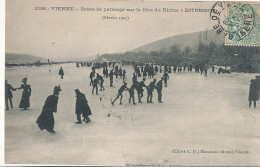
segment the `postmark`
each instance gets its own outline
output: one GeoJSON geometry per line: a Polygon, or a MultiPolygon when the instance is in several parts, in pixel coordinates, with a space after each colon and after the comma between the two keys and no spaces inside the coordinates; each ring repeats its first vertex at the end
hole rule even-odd
{"type": "Polygon", "coordinates": [[[210,13],[210,19],[212,20],[213,24],[213,29],[215,29],[217,34],[225,33],[227,23],[226,10],[226,2],[222,1],[218,1],[220,2],[216,2],[213,6],[210,13]]]}
{"type": "Polygon", "coordinates": [[[235,3],[227,2],[227,21],[225,37],[225,45],[246,46],[260,46],[260,16],[259,18],[260,10],[260,4],[248,3],[235,3]]]}

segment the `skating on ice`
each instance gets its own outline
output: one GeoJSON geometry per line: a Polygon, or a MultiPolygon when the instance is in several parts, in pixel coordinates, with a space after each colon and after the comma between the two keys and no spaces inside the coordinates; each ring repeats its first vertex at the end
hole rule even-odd
{"type": "Polygon", "coordinates": [[[117,97],[110,103],[114,106],[115,101],[120,97],[120,105],[124,104],[122,102],[123,95],[122,94],[125,90],[127,91],[130,89],[127,88],[127,84],[125,81],[124,83],[120,88],[118,91],[117,97]]]}
{"type": "Polygon", "coordinates": [[[41,113],[36,122],[37,123],[39,128],[42,130],[46,129],[47,131],[51,133],[55,133],[54,128],[55,120],[54,122],[54,117],[53,113],[55,113],[57,112],[57,108],[59,96],[59,92],[61,91],[60,86],[55,86],[53,91],[53,95],[48,96],[46,100],[41,113]]]}
{"type": "Polygon", "coordinates": [[[138,99],[138,103],[142,103],[141,98],[142,100],[144,90],[143,87],[147,87],[144,82],[145,82],[146,79],[144,77],[142,81],[139,81],[141,82],[137,84],[138,99]]]}
{"type": "Polygon", "coordinates": [[[74,123],[79,124],[83,123],[82,122],[81,119],[81,115],[82,115],[84,119],[82,120],[85,121],[85,123],[88,123],[92,121],[90,120],[89,116],[92,115],[91,110],[88,104],[88,102],[85,96],[86,95],[82,93],[78,90],[80,89],[76,89],[75,91],[76,95],[76,106],[75,113],[77,116],[77,122],[74,123]]]}
{"type": "Polygon", "coordinates": [[[10,107],[13,108],[13,104],[12,100],[13,96],[12,91],[13,91],[17,90],[11,86],[13,85],[7,83],[9,82],[6,80],[5,81],[5,98],[6,110],[9,110],[8,100],[10,103],[10,107]]]}
{"type": "Polygon", "coordinates": [[[22,80],[23,84],[22,83],[21,87],[15,89],[23,89],[22,95],[20,103],[19,108],[21,108],[25,110],[30,107],[30,102],[31,90],[31,86],[27,84],[27,78],[25,78],[22,80]]]}
{"type": "Polygon", "coordinates": [[[154,80],[148,85],[147,90],[147,103],[153,103],[152,99],[153,97],[153,92],[155,88],[156,79],[152,79],[154,80]]]}
{"type": "Polygon", "coordinates": [[[61,66],[59,70],[59,74],[61,78],[62,79],[63,79],[64,73],[64,71],[62,67],[61,66]]]}

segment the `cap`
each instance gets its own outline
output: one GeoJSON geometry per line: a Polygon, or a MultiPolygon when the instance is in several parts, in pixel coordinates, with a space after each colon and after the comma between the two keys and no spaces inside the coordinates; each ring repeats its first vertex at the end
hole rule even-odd
{"type": "Polygon", "coordinates": [[[58,86],[55,86],[54,88],[54,92],[57,92],[62,91],[60,88],[59,84],[58,86]]]}
{"type": "Polygon", "coordinates": [[[23,78],[22,81],[23,82],[27,81],[27,78],[23,78]]]}

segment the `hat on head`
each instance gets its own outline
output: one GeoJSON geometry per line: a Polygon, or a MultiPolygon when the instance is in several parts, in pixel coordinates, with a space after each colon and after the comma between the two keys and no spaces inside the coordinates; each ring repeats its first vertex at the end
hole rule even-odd
{"type": "Polygon", "coordinates": [[[79,89],[75,89],[75,92],[79,92],[79,89]]]}
{"type": "Polygon", "coordinates": [[[23,78],[22,81],[23,82],[27,82],[27,78],[23,78]]]}
{"type": "Polygon", "coordinates": [[[62,91],[60,88],[59,84],[58,86],[55,86],[54,88],[54,92],[58,92],[62,91]]]}

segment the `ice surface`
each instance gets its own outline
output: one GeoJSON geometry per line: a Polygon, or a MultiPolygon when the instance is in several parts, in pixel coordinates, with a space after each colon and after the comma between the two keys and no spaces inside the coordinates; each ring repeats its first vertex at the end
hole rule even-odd
{"type": "MultiPolygon", "coordinates": [[[[104,85],[106,90],[98,95],[91,95],[92,87],[89,86],[89,78],[90,68],[86,67],[75,68],[75,64],[66,64],[41,67],[23,67],[6,69],[6,78],[13,87],[19,87],[23,77],[27,77],[32,88],[31,107],[24,111],[18,108],[21,96],[22,90],[15,91],[13,100],[14,108],[5,112],[5,163],[20,164],[57,164],[120,165],[239,165],[260,165],[260,105],[258,100],[256,109],[248,107],[249,81],[254,78],[256,74],[233,73],[229,74],[210,74],[206,77],[196,73],[169,74],[170,78],[167,88],[163,88],[163,104],[158,104],[157,99],[157,91],[154,92],[153,104],[146,104],[146,90],[144,93],[143,104],[129,105],[128,100],[129,96],[128,92],[124,92],[123,105],[119,105],[119,99],[112,108],[110,100],[115,98],[122,81],[114,79],[115,88],[109,88],[109,79],[105,79],[104,85]],[[58,112],[54,114],[55,120],[55,136],[40,130],[35,122],[41,111],[47,96],[52,94],[55,85],[61,85],[62,92],[60,92],[58,107],[58,112]],[[76,125],[75,104],[76,100],[74,91],[77,87],[85,94],[92,110],[91,123],[76,125]],[[171,150],[248,150],[250,154],[173,154],[171,150]],[[58,75],[59,66],[63,67],[65,75],[62,81],[58,75]]],[[[131,82],[132,67],[126,67],[128,87],[131,82]]],[[[155,77],[160,79],[162,73],[155,77]]],[[[152,79],[148,79],[145,83],[149,83],[152,79]]],[[[137,102],[137,93],[135,97],[137,102]]]]}

